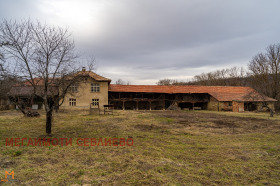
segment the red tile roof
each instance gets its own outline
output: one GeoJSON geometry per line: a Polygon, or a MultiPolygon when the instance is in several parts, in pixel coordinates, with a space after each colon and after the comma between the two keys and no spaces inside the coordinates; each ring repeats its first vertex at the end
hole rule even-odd
{"type": "Polygon", "coordinates": [[[277,100],[270,98],[266,96],[263,96],[253,89],[249,87],[244,87],[222,86],[197,86],[193,85],[181,86],[170,86],[148,85],[113,85],[111,84],[109,88],[109,92],[129,92],[162,93],[172,94],[183,93],[187,94],[198,93],[205,93],[209,94],[219,101],[273,101],[277,101],[277,100]]]}
{"type": "MultiPolygon", "coordinates": [[[[33,79],[35,86],[43,86],[44,84],[44,79],[40,78],[33,78],[33,79]]],[[[16,84],[15,86],[32,86],[32,80],[27,80],[23,82],[21,82],[16,84]]],[[[49,79],[49,83],[51,83],[52,79],[49,79]]]]}
{"type": "MultiPolygon", "coordinates": [[[[11,96],[20,96],[18,95],[25,96],[29,96],[33,94],[34,92],[34,88],[32,85],[33,81],[32,83],[31,80],[28,80],[21,82],[12,87],[8,94],[11,96]]],[[[106,78],[95,73],[91,71],[80,71],[66,77],[71,79],[71,78],[79,76],[86,77],[84,76],[90,77],[97,81],[102,81],[109,82],[110,84],[111,80],[107,78],[106,78]]],[[[36,77],[37,78],[33,78],[34,83],[37,88],[36,90],[36,94],[38,95],[42,95],[43,94],[43,90],[44,80],[45,79],[36,77]]],[[[54,79],[53,84],[49,90],[48,95],[52,95],[53,94],[57,95],[58,93],[58,85],[55,85],[56,82],[54,81],[59,80],[59,78],[55,78],[57,79],[54,79]]],[[[49,79],[49,83],[51,83],[53,79],[49,79]]]]}
{"type": "MultiPolygon", "coordinates": [[[[36,88],[36,92],[34,92],[34,87],[32,86],[13,86],[9,92],[8,93],[9,96],[30,96],[35,93],[36,93],[36,95],[42,96],[44,95],[44,91],[43,86],[37,86],[36,88]]],[[[50,87],[49,88],[47,94],[50,95],[58,95],[58,87],[54,86],[50,87]]]]}
{"type": "Polygon", "coordinates": [[[111,80],[102,76],[99,75],[91,71],[80,71],[76,73],[75,72],[74,76],[78,75],[79,76],[88,76],[92,78],[97,81],[106,81],[111,82],[111,80]]]}
{"type": "MultiPolygon", "coordinates": [[[[104,81],[111,82],[111,80],[102,76],[99,75],[91,71],[81,71],[77,72],[69,76],[69,78],[72,78],[74,76],[80,76],[85,77],[83,76],[88,76],[92,78],[97,81],[104,81]]],[[[44,84],[44,79],[42,78],[36,78],[38,77],[34,78],[33,77],[34,83],[37,86],[43,86],[44,84]]],[[[19,83],[15,86],[32,86],[32,84],[31,80],[27,80],[21,83],[19,83]]],[[[53,81],[51,80],[53,79],[49,79],[49,82],[53,81]]],[[[57,78],[54,80],[58,79],[60,78],[57,78]]],[[[55,81],[54,82],[55,84],[55,81]]]]}

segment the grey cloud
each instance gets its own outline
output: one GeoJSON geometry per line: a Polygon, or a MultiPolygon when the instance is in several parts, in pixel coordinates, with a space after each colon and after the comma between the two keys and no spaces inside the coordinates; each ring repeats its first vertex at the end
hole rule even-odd
{"type": "Polygon", "coordinates": [[[276,0],[267,1],[255,0],[237,0],[233,1],[215,0],[198,0],[194,1],[180,0],[169,1],[159,0],[124,0],[120,1],[110,0],[79,1],[79,3],[88,3],[88,10],[80,10],[92,12],[88,25],[82,25],[78,28],[76,22],[59,17],[55,10],[55,5],[50,6],[47,0],[42,3],[35,1],[6,1],[0,0],[0,15],[4,18],[24,18],[29,17],[53,24],[54,23],[72,28],[76,43],[79,49],[95,55],[98,63],[98,72],[114,79],[121,78],[136,84],[154,83],[157,79],[168,77],[183,79],[205,71],[238,65],[246,66],[252,56],[261,51],[269,44],[279,42],[278,35],[280,28],[278,21],[279,13],[278,9],[280,2],[276,0]],[[46,13],[41,10],[42,6],[53,10],[46,13]],[[98,15],[94,13],[95,7],[100,7],[98,15]]]}

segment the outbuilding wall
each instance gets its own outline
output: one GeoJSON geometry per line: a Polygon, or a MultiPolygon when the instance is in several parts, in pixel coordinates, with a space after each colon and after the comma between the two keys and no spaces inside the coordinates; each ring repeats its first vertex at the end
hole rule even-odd
{"type": "Polygon", "coordinates": [[[233,112],[244,112],[244,102],[234,101],[233,101],[232,105],[233,103],[233,112]]]}

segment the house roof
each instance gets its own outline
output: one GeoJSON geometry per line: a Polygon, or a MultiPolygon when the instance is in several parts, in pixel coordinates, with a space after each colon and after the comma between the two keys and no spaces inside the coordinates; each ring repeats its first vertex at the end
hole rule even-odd
{"type": "MultiPolygon", "coordinates": [[[[92,78],[97,81],[102,81],[100,82],[104,81],[111,82],[111,80],[102,76],[99,75],[91,71],[81,71],[77,72],[71,75],[67,76],[68,77],[71,79],[72,77],[81,76],[83,77],[88,76],[92,78]]],[[[35,77],[37,78],[33,78],[34,82],[35,85],[38,86],[43,86],[44,84],[44,80],[43,78],[39,78],[35,77]]],[[[32,86],[31,80],[26,80],[26,81],[17,84],[14,86],[32,86]]],[[[50,84],[52,80],[52,79],[49,79],[50,84]]],[[[55,78],[57,79],[53,79],[56,80],[59,80],[59,78],[55,78]]],[[[52,82],[55,84],[55,81],[52,82]]]]}
{"type": "MultiPolygon", "coordinates": [[[[34,87],[32,86],[13,86],[9,92],[8,93],[9,96],[32,96],[30,95],[34,94],[34,87]]],[[[48,91],[47,94],[50,95],[58,95],[58,91],[59,91],[57,87],[55,86],[51,86],[48,91]]],[[[44,91],[43,86],[36,86],[36,90],[35,94],[40,96],[44,95],[44,91]]]]}
{"type": "Polygon", "coordinates": [[[76,73],[75,72],[74,76],[78,75],[79,76],[88,76],[92,78],[97,81],[104,81],[111,82],[111,80],[102,76],[99,75],[91,71],[80,71],[76,73]]]}
{"type": "Polygon", "coordinates": [[[171,86],[149,85],[115,85],[111,84],[109,88],[110,93],[111,92],[131,92],[154,93],[161,93],[174,94],[183,93],[188,94],[201,93],[205,93],[209,94],[219,101],[277,101],[277,100],[270,98],[266,96],[263,96],[253,89],[249,87],[244,87],[222,86],[198,86],[194,85],[180,86],[171,86]]]}
{"type": "MultiPolygon", "coordinates": [[[[34,93],[34,89],[32,85],[31,80],[27,80],[22,82],[21,82],[12,87],[8,94],[11,96],[29,96],[33,94],[34,93]]],[[[102,76],[99,75],[91,71],[80,71],[66,77],[66,79],[68,78],[70,79],[74,77],[80,76],[85,77],[90,77],[94,79],[95,81],[104,82],[111,82],[111,80],[102,76]]],[[[44,79],[42,78],[33,78],[34,83],[36,87],[36,94],[39,95],[43,95],[43,91],[44,79]]],[[[52,79],[49,79],[49,83],[53,83],[50,87],[48,93],[48,95],[58,95],[58,90],[57,86],[59,86],[59,82],[56,86],[56,80],[60,80],[61,79],[57,78],[52,82],[52,79]]]]}
{"type": "MultiPolygon", "coordinates": [[[[44,84],[44,79],[42,78],[33,78],[34,84],[37,86],[43,86],[44,84]]],[[[15,86],[32,86],[32,81],[31,80],[27,80],[16,84],[15,86]]],[[[49,79],[49,82],[53,81],[51,80],[53,79],[49,79]]]]}

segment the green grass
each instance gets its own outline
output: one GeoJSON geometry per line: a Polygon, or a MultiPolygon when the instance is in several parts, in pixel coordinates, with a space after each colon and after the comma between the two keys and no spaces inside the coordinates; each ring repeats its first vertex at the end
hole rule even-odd
{"type": "Polygon", "coordinates": [[[112,115],[98,115],[90,116],[85,112],[57,113],[54,117],[52,138],[73,138],[73,146],[32,147],[24,146],[17,147],[5,146],[5,138],[38,138],[44,136],[45,132],[44,116],[37,118],[27,118],[13,111],[0,112],[0,178],[4,178],[5,171],[14,171],[18,184],[33,185],[68,185],[77,184],[112,185],[239,185],[280,185],[280,118],[268,119],[264,114],[194,111],[185,112],[164,111],[140,112],[132,111],[117,111],[112,115]],[[79,138],[133,138],[134,146],[78,146],[75,141],[79,138]]]}

